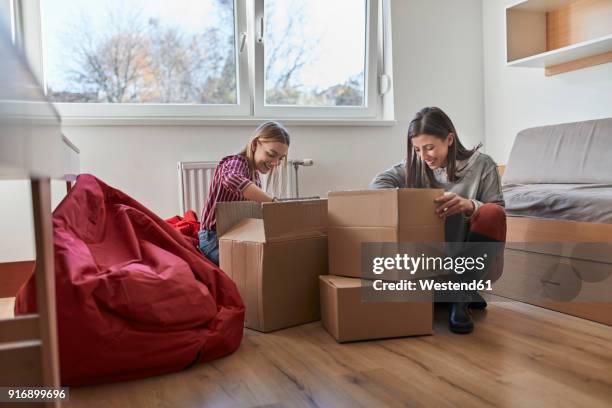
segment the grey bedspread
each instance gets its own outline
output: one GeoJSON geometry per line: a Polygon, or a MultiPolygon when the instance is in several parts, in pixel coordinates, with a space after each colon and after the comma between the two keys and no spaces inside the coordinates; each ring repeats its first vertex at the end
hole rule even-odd
{"type": "Polygon", "coordinates": [[[503,193],[506,205],[506,211],[508,215],[523,216],[602,223],[612,223],[612,184],[508,184],[503,186],[503,193]]]}

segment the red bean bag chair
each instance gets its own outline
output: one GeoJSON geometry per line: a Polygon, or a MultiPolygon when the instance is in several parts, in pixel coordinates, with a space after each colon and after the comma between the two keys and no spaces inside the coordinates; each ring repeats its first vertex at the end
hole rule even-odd
{"type": "MultiPolygon", "coordinates": [[[[221,270],[208,260],[178,231],[133,199],[90,175],[81,175],[73,188],[53,213],[58,331],[61,380],[63,385],[81,385],[128,380],[178,371],[198,362],[207,362],[232,353],[239,347],[243,335],[244,305],[234,283],[221,270]]],[[[36,313],[35,280],[33,275],[20,290],[16,299],[15,314],[36,313]]]]}

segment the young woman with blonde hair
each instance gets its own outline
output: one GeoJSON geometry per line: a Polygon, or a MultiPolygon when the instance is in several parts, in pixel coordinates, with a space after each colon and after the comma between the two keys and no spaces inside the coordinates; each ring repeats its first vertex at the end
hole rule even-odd
{"type": "Polygon", "coordinates": [[[201,224],[199,234],[199,247],[202,253],[215,264],[219,264],[219,253],[218,239],[216,231],[216,206],[217,202],[236,201],[253,201],[262,203],[276,201],[276,197],[268,192],[274,181],[278,179],[277,174],[278,167],[286,164],[286,159],[290,142],[289,132],[279,123],[271,121],[262,124],[256,129],[253,136],[242,151],[237,154],[224,157],[216,168],[209,190],[208,198],[202,211],[201,224]],[[262,189],[260,174],[266,174],[268,182],[266,190],[262,189]]]}

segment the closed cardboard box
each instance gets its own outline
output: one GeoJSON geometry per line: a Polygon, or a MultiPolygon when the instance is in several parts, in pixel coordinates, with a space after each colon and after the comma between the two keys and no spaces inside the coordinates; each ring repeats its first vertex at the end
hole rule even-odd
{"type": "Polygon", "coordinates": [[[242,202],[232,203],[219,203],[217,211],[217,231],[220,237],[220,268],[234,280],[246,306],[245,326],[252,329],[267,332],[318,320],[320,319],[318,277],[327,274],[327,200],[309,200],[296,202],[259,204],[242,202]]]}
{"type": "MultiPolygon", "coordinates": [[[[329,273],[334,275],[361,278],[375,278],[362,273],[362,243],[392,243],[409,242],[420,243],[444,241],[444,221],[435,214],[436,204],[432,201],[444,193],[443,189],[384,189],[374,190],[330,192],[328,198],[329,273]]],[[[386,245],[386,250],[390,252],[390,247],[386,245]]],[[[393,251],[386,255],[393,256],[393,251]]]]}
{"type": "Polygon", "coordinates": [[[362,296],[361,279],[327,275],[319,277],[320,289],[322,322],[327,331],[339,342],[433,334],[433,303],[430,296],[430,301],[372,302],[364,302],[362,296]]]}

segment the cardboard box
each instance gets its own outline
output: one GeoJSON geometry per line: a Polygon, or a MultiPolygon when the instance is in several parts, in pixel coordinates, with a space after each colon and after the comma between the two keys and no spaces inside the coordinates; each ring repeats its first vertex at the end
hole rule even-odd
{"type": "Polygon", "coordinates": [[[234,280],[246,306],[246,327],[265,332],[271,331],[318,320],[320,316],[318,276],[327,274],[327,200],[310,200],[294,202],[257,204],[248,202],[219,203],[217,210],[217,231],[220,237],[220,267],[234,280]]]}
{"type": "Polygon", "coordinates": [[[362,256],[362,243],[445,242],[444,220],[435,215],[436,204],[432,201],[444,193],[443,189],[383,189],[356,191],[330,192],[328,196],[329,273],[333,275],[361,278],[372,278],[362,274],[362,256]]]}
{"type": "Polygon", "coordinates": [[[323,325],[332,336],[339,342],[433,334],[433,301],[377,302],[362,302],[362,296],[361,279],[333,276],[320,276],[321,317],[323,325]]]}

